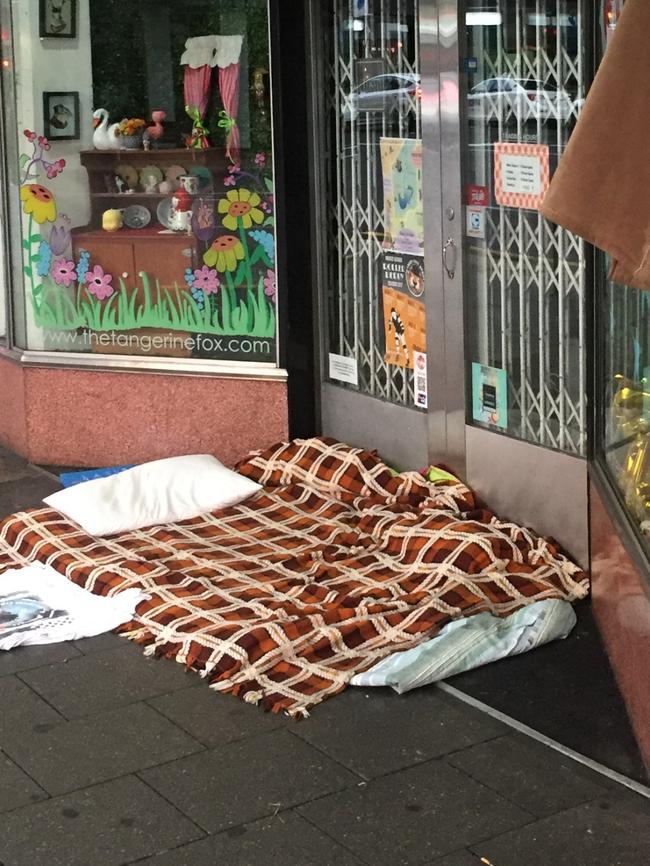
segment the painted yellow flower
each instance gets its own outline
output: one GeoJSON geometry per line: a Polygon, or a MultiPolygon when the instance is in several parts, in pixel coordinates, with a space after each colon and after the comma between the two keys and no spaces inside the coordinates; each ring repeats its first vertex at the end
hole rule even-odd
{"type": "Polygon", "coordinates": [[[238,190],[230,190],[225,199],[221,199],[218,206],[218,212],[225,215],[222,221],[224,226],[231,231],[236,230],[241,220],[241,224],[246,229],[251,229],[253,222],[260,225],[264,219],[264,213],[257,207],[261,202],[260,196],[256,193],[243,188],[238,190]]]}
{"type": "Polygon", "coordinates": [[[38,184],[27,184],[20,187],[20,197],[23,204],[23,210],[25,214],[31,215],[38,224],[42,224],[46,222],[54,222],[57,217],[57,210],[55,200],[53,194],[46,188],[38,184]]]}
{"type": "Polygon", "coordinates": [[[236,270],[238,261],[243,260],[245,255],[244,247],[237,237],[230,235],[222,235],[216,239],[205,253],[203,259],[208,266],[213,267],[218,271],[223,273],[227,271],[232,272],[236,270]]]}

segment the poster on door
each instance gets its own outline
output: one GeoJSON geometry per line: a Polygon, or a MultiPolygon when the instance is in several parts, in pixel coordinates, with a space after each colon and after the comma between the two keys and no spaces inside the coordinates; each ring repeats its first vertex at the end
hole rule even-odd
{"type": "Polygon", "coordinates": [[[425,309],[424,304],[399,291],[384,286],[383,291],[383,304],[385,339],[385,360],[387,364],[412,369],[414,368],[414,352],[426,352],[425,325],[425,309]]]}
{"type": "Polygon", "coordinates": [[[385,251],[382,258],[382,280],[385,352],[385,363],[412,369],[414,368],[414,356],[416,352],[426,352],[426,326],[425,305],[421,299],[424,294],[424,257],[392,251],[385,251]]]}
{"type": "Polygon", "coordinates": [[[538,210],[549,186],[550,180],[550,164],[549,149],[547,145],[511,142],[496,142],[494,146],[494,182],[495,198],[498,204],[506,207],[538,210]]]}
{"type": "Polygon", "coordinates": [[[422,190],[422,141],[417,139],[380,138],[380,147],[383,178],[384,200],[384,219],[385,223],[384,248],[418,255],[423,253],[424,243],[424,228],[422,190]]]}

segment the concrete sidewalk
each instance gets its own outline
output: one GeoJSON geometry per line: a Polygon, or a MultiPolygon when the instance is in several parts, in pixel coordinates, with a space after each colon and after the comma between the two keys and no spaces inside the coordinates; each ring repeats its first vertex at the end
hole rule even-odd
{"type": "MultiPolygon", "coordinates": [[[[645,866],[650,848],[650,802],[432,686],[401,698],[389,692],[351,689],[317,707],[309,719],[299,722],[267,714],[230,696],[217,695],[177,663],[146,659],[139,648],[112,634],[70,644],[16,650],[0,656],[0,860],[3,866],[118,866],[135,863],[151,866],[362,866],[479,866],[482,857],[499,866],[645,866]]],[[[58,486],[51,477],[4,452],[0,454],[0,515],[35,504],[58,486]]]]}

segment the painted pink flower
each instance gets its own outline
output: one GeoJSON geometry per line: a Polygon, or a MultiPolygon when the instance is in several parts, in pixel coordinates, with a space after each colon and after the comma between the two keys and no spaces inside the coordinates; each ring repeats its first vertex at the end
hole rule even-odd
{"type": "Polygon", "coordinates": [[[266,296],[274,303],[276,302],[277,288],[276,275],[275,270],[267,269],[267,274],[264,280],[264,291],[266,296]]]}
{"type": "Polygon", "coordinates": [[[37,136],[36,132],[33,132],[27,129],[26,129],[22,131],[24,135],[30,142],[34,142],[37,138],[37,136]]]}
{"type": "Polygon", "coordinates": [[[111,284],[113,275],[107,274],[106,275],[101,265],[96,265],[93,269],[88,271],[86,278],[86,282],[89,292],[94,295],[101,301],[109,297],[114,293],[114,289],[111,284]]]}
{"type": "Polygon", "coordinates": [[[52,227],[49,241],[52,252],[55,256],[63,256],[70,245],[71,239],[71,220],[66,214],[60,214],[52,227]]]}
{"type": "Polygon", "coordinates": [[[228,170],[229,174],[238,174],[240,171],[240,165],[234,163],[228,166],[228,170]]]}
{"type": "Polygon", "coordinates": [[[264,152],[260,152],[256,154],[255,159],[255,164],[258,166],[263,167],[266,163],[266,155],[264,152]]]}
{"type": "Polygon", "coordinates": [[[74,261],[68,261],[64,259],[55,259],[51,268],[51,274],[54,280],[57,284],[67,287],[77,278],[74,261]]]}
{"type": "Polygon", "coordinates": [[[230,175],[225,177],[223,182],[225,187],[226,186],[233,186],[233,188],[236,184],[236,178],[232,175],[230,175]]]}
{"type": "Polygon", "coordinates": [[[53,179],[57,177],[59,173],[61,173],[65,167],[66,164],[65,159],[60,159],[52,163],[43,160],[42,163],[45,168],[48,179],[53,179]]]}
{"type": "Polygon", "coordinates": [[[202,268],[194,271],[194,278],[193,287],[201,290],[206,294],[217,293],[220,286],[218,275],[216,270],[204,265],[202,268]]]}
{"type": "Polygon", "coordinates": [[[49,150],[51,146],[48,140],[45,136],[40,135],[39,137],[38,135],[38,144],[45,150],[49,150]]]}

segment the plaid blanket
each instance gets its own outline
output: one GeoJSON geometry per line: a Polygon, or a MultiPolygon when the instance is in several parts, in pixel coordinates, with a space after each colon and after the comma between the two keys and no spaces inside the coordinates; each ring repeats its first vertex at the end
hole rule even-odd
{"type": "Polygon", "coordinates": [[[47,563],[74,582],[99,595],[112,595],[132,586],[144,589],[151,597],[137,607],[137,618],[123,630],[129,638],[148,646],[148,652],[172,657],[207,678],[214,689],[235,694],[247,701],[298,716],[327,697],[344,689],[351,677],[389,654],[430,638],[450,620],[486,611],[503,616],[545,597],[573,600],[587,595],[588,579],[552,542],[476,507],[472,492],[458,482],[427,483],[417,472],[394,476],[374,452],[355,449],[325,438],[284,443],[249,457],[236,468],[263,485],[263,490],[241,505],[191,520],[100,539],[91,537],[49,507],[14,514],[0,523],[0,571],[35,561],[47,563]]]}

